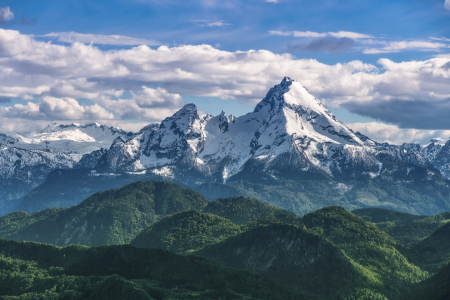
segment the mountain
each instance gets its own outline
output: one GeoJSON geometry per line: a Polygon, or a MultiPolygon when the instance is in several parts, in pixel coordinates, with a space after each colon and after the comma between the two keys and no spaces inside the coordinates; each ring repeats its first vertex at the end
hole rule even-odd
{"type": "MultiPolygon", "coordinates": [[[[209,246],[195,253],[224,262],[227,266],[246,269],[264,274],[284,286],[302,293],[303,299],[351,299],[361,293],[367,292],[373,284],[370,278],[341,251],[331,243],[322,237],[306,229],[294,225],[280,224],[271,224],[266,226],[259,226],[216,245],[209,246]]],[[[370,290],[370,295],[385,299],[382,295],[370,290]]]]}
{"type": "MultiPolygon", "coordinates": [[[[271,88],[264,99],[258,103],[252,112],[240,117],[228,116],[223,112],[217,116],[199,114],[195,104],[187,104],[172,116],[163,120],[159,126],[153,125],[145,127],[138,133],[117,137],[103,153],[98,152],[90,157],[89,164],[95,174],[109,174],[117,177],[131,173],[136,177],[153,175],[196,190],[210,200],[232,196],[243,196],[256,198],[278,207],[290,210],[300,215],[330,205],[339,205],[349,209],[377,207],[417,214],[430,215],[450,210],[450,190],[447,158],[450,158],[449,146],[438,139],[423,147],[415,144],[392,145],[385,143],[378,143],[359,133],[355,133],[338,120],[324,105],[295,80],[285,77],[281,83],[271,88]]],[[[82,200],[73,198],[82,189],[82,182],[90,181],[89,174],[78,173],[78,184],[69,188],[65,203],[75,203],[82,200]]],[[[40,197],[48,201],[47,208],[63,201],[54,198],[55,194],[49,190],[40,197]]],[[[30,194],[23,209],[29,211],[33,209],[30,205],[35,196],[30,194]]],[[[73,178],[69,171],[63,174],[63,178],[73,178]]]]}
{"type": "Polygon", "coordinates": [[[261,275],[226,267],[222,264],[202,258],[182,256],[158,249],[140,249],[126,245],[120,246],[93,247],[71,246],[60,248],[55,246],[28,242],[19,242],[0,239],[0,264],[2,271],[0,278],[0,299],[96,299],[100,300],[127,299],[251,299],[271,300],[299,299],[299,295],[286,290],[261,275]]]}
{"type": "Polygon", "coordinates": [[[412,263],[409,257],[409,252],[378,228],[345,210],[338,207],[328,207],[296,219],[286,216],[279,219],[273,216],[242,227],[243,233],[197,251],[195,254],[222,261],[228,266],[262,273],[286,287],[302,292],[305,298],[320,299],[402,299],[403,295],[412,289],[416,282],[427,278],[428,274],[412,263]]]}
{"type": "Polygon", "coordinates": [[[10,135],[0,134],[0,200],[0,212],[6,212],[13,209],[19,199],[25,195],[33,188],[44,182],[48,174],[54,169],[70,169],[82,167],[95,167],[98,160],[117,138],[130,138],[133,134],[116,128],[100,125],[96,123],[85,125],[74,124],[68,125],[59,125],[53,123],[38,133],[33,133],[26,135],[14,134],[10,135]]]}
{"type": "Polygon", "coordinates": [[[450,213],[448,212],[443,213],[432,216],[424,216],[412,215],[400,212],[374,208],[368,208],[366,209],[359,209],[352,211],[352,212],[365,220],[374,224],[403,245],[409,247],[413,247],[413,246],[429,236],[440,227],[450,221],[450,213]]]}
{"type": "Polygon", "coordinates": [[[424,281],[420,282],[416,288],[412,292],[404,296],[405,300],[450,300],[450,284],[449,286],[450,278],[450,263],[432,277],[424,281]]]}
{"type": "Polygon", "coordinates": [[[425,268],[431,271],[436,271],[440,269],[444,266],[450,264],[450,220],[445,220],[442,226],[438,227],[432,234],[421,241],[412,248],[416,253],[420,253],[421,261],[425,268]]]}
{"type": "Polygon", "coordinates": [[[298,218],[295,214],[289,211],[280,209],[261,202],[255,199],[240,197],[220,198],[211,202],[200,211],[185,211],[168,216],[150,227],[142,231],[130,244],[138,247],[159,248],[182,254],[186,254],[200,249],[208,245],[217,243],[229,237],[234,236],[241,232],[239,225],[250,222],[250,224],[242,228],[249,229],[253,221],[259,223],[264,222],[265,218],[269,218],[271,222],[275,222],[271,217],[277,220],[298,218]]]}
{"type": "Polygon", "coordinates": [[[242,197],[231,197],[227,198],[220,198],[208,204],[203,210],[204,213],[208,213],[223,217],[231,221],[235,224],[241,225],[248,222],[273,215],[286,215],[292,217],[296,217],[297,215],[289,211],[277,208],[271,205],[265,204],[255,199],[242,197]]]}
{"type": "Polygon", "coordinates": [[[146,248],[157,248],[171,251],[180,254],[187,254],[200,249],[208,245],[217,243],[229,237],[234,236],[240,232],[240,228],[229,220],[212,214],[195,211],[190,210],[174,214],[167,217],[141,232],[129,245],[146,248]]]}
{"type": "Polygon", "coordinates": [[[64,246],[71,244],[98,245],[119,244],[128,243],[139,234],[142,238],[136,238],[136,246],[146,247],[150,244],[156,243],[156,240],[148,241],[148,236],[159,236],[161,248],[182,253],[184,250],[173,250],[184,247],[186,251],[198,247],[213,235],[218,234],[220,238],[214,237],[210,240],[216,241],[241,231],[237,225],[245,222],[275,215],[279,218],[297,218],[294,213],[262,203],[255,199],[240,197],[221,199],[211,202],[205,199],[194,191],[182,188],[174,183],[149,181],[133,183],[119,189],[97,193],[88,198],[80,204],[69,208],[56,208],[30,213],[18,211],[0,217],[0,237],[17,240],[27,240],[64,246]],[[198,234],[195,239],[192,235],[188,248],[180,240],[194,234],[198,234]],[[165,235],[170,235],[177,239],[170,239],[165,235]]]}
{"type": "Polygon", "coordinates": [[[128,243],[143,230],[168,215],[189,209],[200,210],[210,202],[196,192],[182,188],[173,183],[163,182],[149,182],[133,183],[119,189],[96,193],[78,205],[69,208],[59,209],[51,209],[31,214],[23,212],[13,212],[0,218],[0,229],[1,237],[16,240],[34,241],[62,246],[73,244],[90,245],[107,245],[128,243]]]}

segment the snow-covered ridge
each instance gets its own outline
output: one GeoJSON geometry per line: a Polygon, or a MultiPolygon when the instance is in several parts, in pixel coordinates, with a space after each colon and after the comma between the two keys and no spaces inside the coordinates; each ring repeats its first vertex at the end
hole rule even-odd
{"type": "Polygon", "coordinates": [[[270,89],[265,98],[260,101],[252,112],[240,117],[229,116],[223,111],[217,116],[199,114],[194,104],[187,104],[172,116],[165,119],[159,124],[150,124],[137,133],[129,133],[119,129],[94,123],[85,125],[75,124],[67,125],[51,124],[41,132],[25,135],[0,135],[0,178],[12,186],[15,179],[30,188],[43,181],[52,169],[63,168],[95,167],[101,174],[126,172],[134,174],[155,174],[165,177],[198,183],[207,181],[224,182],[239,174],[265,172],[275,179],[283,174],[295,172],[321,172],[343,182],[363,176],[375,177],[402,169],[407,177],[415,165],[439,171],[445,178],[450,179],[450,142],[434,139],[428,145],[406,144],[400,146],[377,142],[359,133],[354,132],[336,118],[324,105],[295,80],[285,77],[281,83],[270,89]],[[407,163],[407,169],[399,165],[407,163]]]}
{"type": "Polygon", "coordinates": [[[271,88],[264,99],[256,105],[254,111],[238,118],[228,116],[223,112],[217,116],[206,115],[200,116],[194,104],[187,104],[172,116],[164,120],[158,128],[153,127],[132,139],[114,145],[114,151],[110,150],[108,162],[104,160],[103,166],[113,170],[135,171],[173,166],[194,169],[208,176],[225,181],[242,171],[250,164],[260,170],[276,170],[282,167],[291,167],[307,171],[316,169],[335,177],[346,173],[356,178],[362,174],[369,174],[373,177],[381,174],[383,167],[380,155],[387,155],[397,160],[431,168],[444,147],[443,141],[433,140],[431,144],[424,147],[412,144],[407,144],[400,146],[378,143],[359,133],[355,133],[339,120],[317,99],[313,96],[299,83],[285,76],[281,83],[271,88]]]}
{"type": "Polygon", "coordinates": [[[70,125],[63,125],[52,123],[39,133],[33,133],[25,135],[13,134],[9,136],[3,135],[3,139],[0,135],[0,146],[5,147],[12,147],[27,150],[39,150],[52,153],[64,153],[69,155],[76,161],[80,160],[82,156],[102,148],[109,149],[113,141],[118,137],[130,138],[134,134],[115,128],[95,123],[84,125],[74,123],[70,125]]]}

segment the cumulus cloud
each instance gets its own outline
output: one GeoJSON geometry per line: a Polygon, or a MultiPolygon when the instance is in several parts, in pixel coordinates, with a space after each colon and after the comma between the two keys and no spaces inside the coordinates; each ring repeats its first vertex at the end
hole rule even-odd
{"type": "Polygon", "coordinates": [[[446,48],[448,49],[450,47],[446,44],[426,41],[396,41],[392,42],[388,42],[386,46],[379,48],[372,48],[366,49],[362,52],[366,54],[371,54],[390,53],[403,51],[407,50],[426,51],[434,51],[438,52],[446,48]]]}
{"type": "Polygon", "coordinates": [[[98,120],[113,119],[114,115],[106,110],[98,104],[87,106],[80,105],[76,99],[70,98],[57,98],[46,96],[40,99],[37,103],[29,102],[25,105],[21,104],[16,104],[9,107],[0,107],[0,116],[7,118],[15,118],[31,120],[77,120],[81,119],[90,120],[98,120]]]}
{"type": "Polygon", "coordinates": [[[450,10],[450,0],[445,0],[444,7],[449,10],[450,10]]]}
{"type": "Polygon", "coordinates": [[[268,32],[272,35],[286,36],[301,37],[324,37],[329,36],[337,38],[361,39],[364,38],[372,38],[374,37],[370,35],[353,32],[344,31],[334,32],[330,32],[322,33],[307,31],[270,31],[268,32]]]}
{"type": "Polygon", "coordinates": [[[266,2],[271,3],[278,3],[278,0],[266,0],[266,2]]]}
{"type": "Polygon", "coordinates": [[[161,120],[173,114],[183,105],[183,101],[180,95],[168,93],[164,88],[158,87],[157,89],[153,89],[143,86],[141,91],[131,93],[132,97],[131,99],[123,99],[113,100],[107,97],[101,97],[98,102],[108,109],[112,110],[123,119],[146,120],[161,120]]]}
{"type": "Polygon", "coordinates": [[[0,23],[4,23],[13,19],[14,18],[14,14],[13,13],[8,6],[6,7],[0,8],[0,23]]]}
{"type": "Polygon", "coordinates": [[[90,117],[108,118],[111,111],[121,120],[131,119],[153,121],[161,120],[182,105],[181,95],[216,97],[254,104],[264,97],[270,87],[278,83],[286,75],[300,82],[315,96],[324,101],[326,105],[337,108],[342,107],[363,115],[367,115],[379,120],[385,120],[402,127],[416,126],[421,122],[426,129],[442,129],[448,125],[448,109],[446,102],[450,97],[450,55],[441,54],[427,60],[402,62],[398,63],[387,59],[380,59],[377,64],[367,64],[360,61],[353,61],[331,65],[322,63],[312,59],[297,59],[289,54],[276,54],[266,50],[232,52],[216,49],[208,45],[185,45],[171,48],[164,46],[154,49],[144,45],[124,50],[103,51],[94,46],[75,42],[69,45],[57,45],[40,41],[16,31],[0,29],[0,97],[19,98],[32,100],[39,97],[40,101],[1,109],[1,117],[8,118],[18,117],[39,119],[52,118],[86,118],[90,117]],[[89,99],[100,106],[81,109],[69,99],[82,98],[89,99]],[[408,113],[385,112],[388,107],[402,108],[408,113]],[[61,98],[63,102],[53,99],[51,105],[44,102],[45,97],[61,98]],[[408,114],[427,119],[416,123],[408,114]],[[65,104],[73,113],[68,115],[63,113],[65,104]],[[161,86],[151,90],[149,86],[161,86]]]}
{"type": "Polygon", "coordinates": [[[428,144],[432,138],[440,138],[446,141],[450,139],[450,130],[424,130],[409,128],[407,129],[398,127],[398,126],[375,122],[370,122],[368,123],[358,123],[348,124],[347,126],[356,132],[359,132],[378,142],[386,142],[396,144],[411,143],[428,144]]]}
{"type": "Polygon", "coordinates": [[[287,49],[290,53],[300,50],[312,52],[327,52],[340,53],[348,51],[355,43],[355,41],[349,38],[340,38],[338,39],[330,37],[326,37],[319,39],[315,40],[307,44],[288,45],[287,49]]]}
{"type": "Polygon", "coordinates": [[[85,34],[73,32],[60,32],[58,33],[49,33],[40,37],[57,38],[59,42],[72,43],[77,42],[87,44],[91,43],[95,44],[112,45],[139,45],[158,46],[162,44],[159,41],[144,39],[115,35],[85,34]]]}

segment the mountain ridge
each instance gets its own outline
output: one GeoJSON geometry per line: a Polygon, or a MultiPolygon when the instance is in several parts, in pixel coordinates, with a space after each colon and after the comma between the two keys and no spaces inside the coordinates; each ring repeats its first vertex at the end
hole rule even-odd
{"type": "MultiPolygon", "coordinates": [[[[57,152],[61,160],[42,159],[35,167],[38,178],[29,182],[29,167],[21,165],[23,159],[9,158],[9,164],[19,166],[13,170],[23,170],[16,175],[10,175],[17,181],[4,181],[5,189],[0,205],[11,208],[32,188],[44,182],[45,176],[55,169],[91,168],[95,174],[110,174],[115,177],[127,174],[156,176],[164,180],[177,182],[194,189],[202,189],[202,185],[213,184],[226,184],[242,180],[250,183],[269,186],[284,185],[288,182],[298,182],[297,194],[303,194],[302,186],[311,184],[312,179],[331,185],[325,195],[311,195],[308,201],[317,202],[317,197],[330,197],[348,204],[347,208],[352,209],[370,206],[376,206],[422,214],[435,214],[450,208],[450,186],[446,179],[450,177],[450,142],[444,143],[436,139],[424,147],[416,144],[391,145],[386,143],[378,143],[359,133],[355,133],[341,122],[317,99],[295,80],[285,77],[281,83],[270,89],[265,98],[260,101],[252,112],[240,117],[228,116],[223,112],[217,116],[201,115],[194,104],[187,104],[177,112],[157,125],[148,125],[137,133],[117,133],[108,140],[109,146],[84,155],[77,154],[78,163],[69,158],[75,154],[57,152]],[[384,189],[390,183],[400,187],[400,191],[393,193],[384,189]],[[407,202],[407,197],[417,199],[413,206],[407,202]],[[13,192],[12,185],[23,187],[13,192]],[[429,208],[422,205],[425,201],[430,202],[429,208]],[[7,205],[3,199],[14,200],[7,205]],[[375,189],[368,185],[376,185],[375,189]]],[[[47,135],[66,128],[54,124],[44,131],[47,135]]],[[[22,155],[44,155],[35,151],[26,151],[22,155]]],[[[6,153],[17,151],[9,146],[1,149],[6,153]]],[[[84,126],[74,124],[67,127],[78,130],[84,126]]],[[[295,213],[305,213],[312,209],[296,209],[295,213]]],[[[265,195],[254,195],[258,198],[271,199],[265,195]]],[[[91,124],[87,127],[100,128],[97,124],[91,124]]],[[[233,196],[249,196],[241,193],[233,196]]],[[[29,161],[39,161],[35,157],[29,161]]],[[[31,196],[26,196],[28,202],[31,196]]],[[[295,195],[292,201],[297,201],[295,195]]]]}

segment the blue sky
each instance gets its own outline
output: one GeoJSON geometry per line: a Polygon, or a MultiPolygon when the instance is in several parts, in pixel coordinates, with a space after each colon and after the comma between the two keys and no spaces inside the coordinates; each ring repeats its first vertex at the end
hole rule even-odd
{"type": "Polygon", "coordinates": [[[347,0],[327,0],[311,1],[275,0],[222,0],[179,1],[175,0],[94,1],[2,0],[0,6],[0,28],[4,37],[0,50],[9,62],[3,68],[11,68],[21,82],[9,78],[7,83],[0,83],[0,119],[0,132],[23,131],[42,126],[52,119],[63,121],[98,119],[110,124],[133,129],[171,114],[184,103],[193,102],[204,112],[218,114],[223,109],[229,114],[242,115],[249,111],[268,89],[287,75],[299,81],[321,100],[345,123],[379,140],[423,142],[436,135],[449,139],[450,127],[444,116],[450,109],[447,103],[450,97],[448,66],[450,47],[450,1],[441,0],[379,1],[347,0]],[[115,65],[100,75],[81,71],[72,74],[70,70],[61,71],[61,65],[70,65],[72,58],[68,53],[75,51],[78,62],[73,65],[94,64],[83,60],[82,52],[102,60],[121,50],[125,51],[113,59],[115,65]],[[167,57],[178,57],[169,63],[160,52],[140,57],[148,67],[137,70],[133,56],[140,44],[145,44],[154,51],[168,47],[167,57]],[[39,50],[33,63],[22,57],[33,53],[33,47],[39,50]],[[413,118],[432,118],[436,112],[436,121],[419,123],[413,118]],[[123,113],[127,103],[132,103],[137,109],[123,113]],[[50,51],[44,43],[63,47],[50,51]],[[225,69],[235,69],[236,79],[231,72],[224,75],[225,69]],[[346,73],[340,81],[331,76],[340,77],[342,67],[346,73]],[[57,113],[65,109],[74,109],[73,113],[57,113]],[[395,114],[405,106],[406,114],[395,114]],[[217,56],[233,57],[226,62],[217,56]],[[155,55],[159,58],[163,63],[152,61],[155,55]],[[204,65],[206,69],[198,70],[195,65],[204,65]],[[83,44],[88,48],[76,47],[76,42],[83,44]],[[199,61],[203,54],[207,63],[199,61]],[[198,45],[210,45],[207,50],[198,45]],[[257,58],[250,50],[257,50],[257,58]],[[263,73],[257,78],[259,67],[263,73]],[[8,44],[12,35],[15,42],[8,44]],[[431,65],[433,70],[423,71],[431,65]],[[145,74],[151,69],[153,76],[145,74]]]}

